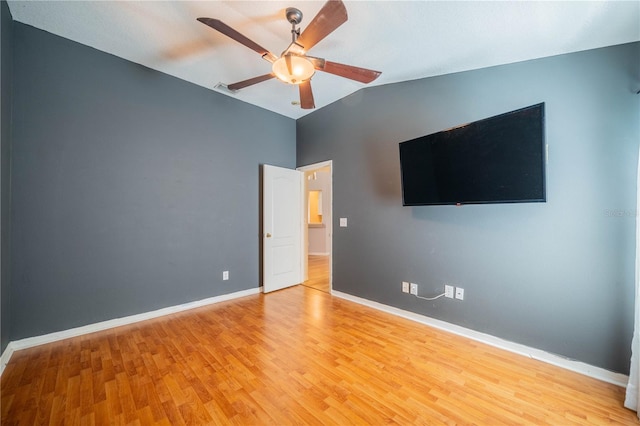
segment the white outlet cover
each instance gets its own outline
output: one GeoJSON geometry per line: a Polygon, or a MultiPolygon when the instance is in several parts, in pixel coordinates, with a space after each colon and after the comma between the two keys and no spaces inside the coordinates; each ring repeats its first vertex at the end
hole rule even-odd
{"type": "Polygon", "coordinates": [[[410,283],[410,293],[413,295],[417,295],[418,293],[418,285],[414,283],[410,283]]]}
{"type": "Polygon", "coordinates": [[[457,287],[455,293],[455,298],[460,300],[464,300],[464,289],[462,288],[457,287]]]}
{"type": "Polygon", "coordinates": [[[229,280],[229,271],[223,271],[223,280],[229,280]]]}
{"type": "Polygon", "coordinates": [[[347,227],[347,218],[340,218],[340,227],[347,227]]]}

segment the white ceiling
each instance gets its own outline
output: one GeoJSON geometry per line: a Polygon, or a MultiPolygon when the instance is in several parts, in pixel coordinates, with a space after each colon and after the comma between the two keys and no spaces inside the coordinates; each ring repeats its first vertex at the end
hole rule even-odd
{"type": "MultiPolygon", "coordinates": [[[[309,54],[336,62],[382,71],[382,76],[367,86],[387,84],[636,41],[640,41],[640,1],[595,1],[591,2],[523,1],[498,2],[490,1],[345,1],[349,20],[310,50],[309,54]]],[[[298,7],[303,13],[302,32],[324,3],[320,1],[24,1],[8,0],[13,19],[211,89],[219,82],[228,84],[271,72],[271,65],[250,49],[196,21],[198,17],[217,18],[277,55],[287,47],[291,40],[290,25],[283,16],[286,7],[298,7]]],[[[298,99],[298,88],[273,79],[226,95],[295,119],[312,112],[293,105],[298,99]]],[[[318,71],[312,80],[316,109],[346,97],[367,85],[318,71]]]]}

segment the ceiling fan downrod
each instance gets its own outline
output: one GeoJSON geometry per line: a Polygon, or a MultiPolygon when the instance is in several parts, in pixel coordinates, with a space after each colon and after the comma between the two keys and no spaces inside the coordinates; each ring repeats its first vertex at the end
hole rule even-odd
{"type": "Polygon", "coordinates": [[[296,29],[296,25],[298,25],[301,23],[303,16],[302,12],[298,9],[293,7],[286,8],[286,17],[288,21],[292,24],[292,31],[291,29],[292,37],[292,43],[294,43],[300,35],[300,28],[296,29]]]}

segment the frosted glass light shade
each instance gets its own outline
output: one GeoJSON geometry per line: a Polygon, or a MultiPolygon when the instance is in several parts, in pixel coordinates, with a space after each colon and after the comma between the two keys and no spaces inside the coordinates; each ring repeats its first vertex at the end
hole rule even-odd
{"type": "Polygon", "coordinates": [[[286,83],[293,84],[299,84],[310,79],[315,74],[315,69],[311,61],[301,56],[289,55],[291,62],[291,73],[289,73],[285,56],[281,57],[274,62],[272,68],[273,73],[275,74],[277,78],[286,83]]]}

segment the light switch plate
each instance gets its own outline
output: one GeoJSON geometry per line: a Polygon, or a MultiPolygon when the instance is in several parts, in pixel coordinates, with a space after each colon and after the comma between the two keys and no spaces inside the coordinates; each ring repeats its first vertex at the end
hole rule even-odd
{"type": "Polygon", "coordinates": [[[454,286],[449,285],[445,285],[445,297],[450,298],[454,298],[454,286]]]}
{"type": "Polygon", "coordinates": [[[347,227],[347,218],[340,218],[340,227],[347,227]]]}

